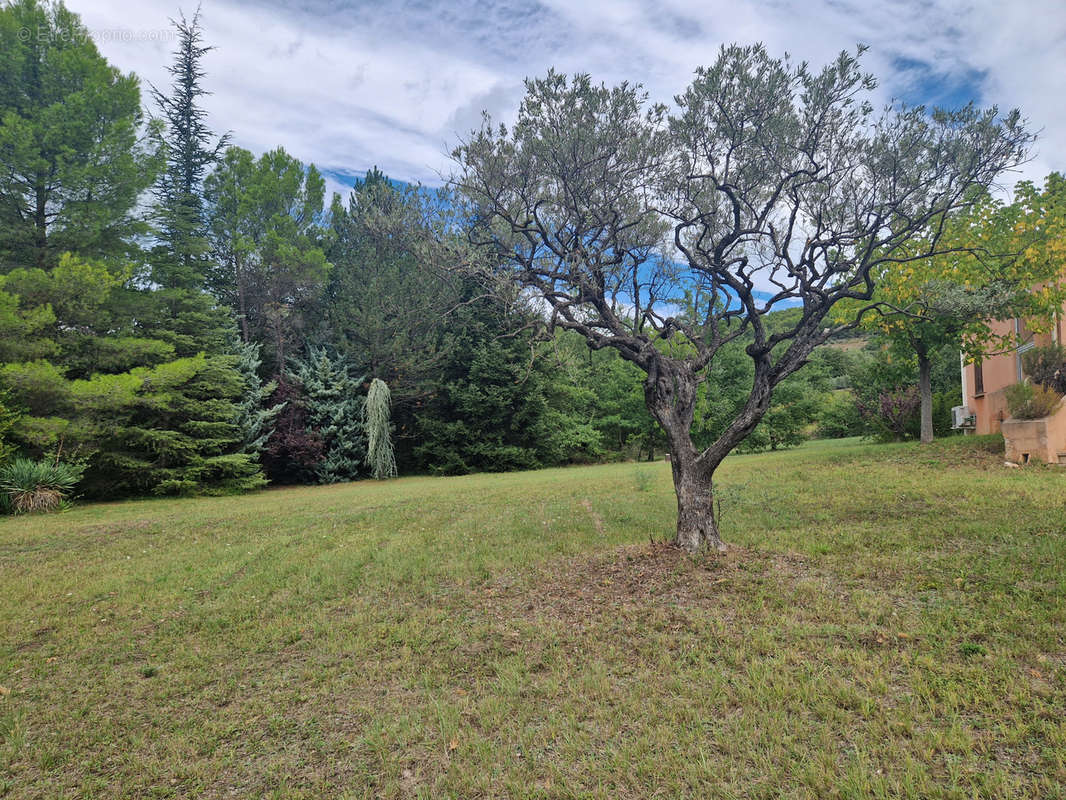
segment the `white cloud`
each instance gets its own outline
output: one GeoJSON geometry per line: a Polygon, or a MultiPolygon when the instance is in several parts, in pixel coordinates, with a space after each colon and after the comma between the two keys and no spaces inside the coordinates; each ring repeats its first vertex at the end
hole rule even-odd
{"type": "MultiPolygon", "coordinates": [[[[435,183],[449,168],[447,152],[459,135],[478,123],[483,107],[504,120],[512,116],[522,93],[522,79],[553,66],[565,71],[584,70],[609,83],[626,79],[643,82],[655,98],[666,100],[686,87],[695,66],[712,61],[721,43],[764,41],[772,53],[788,52],[817,66],[860,41],[872,45],[864,63],[881,79],[881,99],[899,95],[913,102],[939,92],[938,80],[956,96],[971,94],[981,105],[1018,106],[1043,134],[1024,175],[1037,179],[1053,169],[1066,170],[1066,103],[1061,102],[1061,81],[1066,72],[1066,10],[1060,0],[881,0],[812,0],[800,4],[786,0],[591,0],[505,0],[489,6],[470,0],[303,1],[298,7],[278,1],[259,5],[231,0],[205,0],[202,13],[206,40],[218,48],[205,59],[211,121],[217,131],[233,130],[235,142],[259,152],[279,145],[326,170],[360,172],[375,164],[397,179],[435,183]]],[[[91,31],[130,31],[134,39],[100,33],[98,45],[113,64],[163,86],[173,41],[158,41],[177,9],[172,0],[117,3],[112,0],[68,0],[91,31]]]]}

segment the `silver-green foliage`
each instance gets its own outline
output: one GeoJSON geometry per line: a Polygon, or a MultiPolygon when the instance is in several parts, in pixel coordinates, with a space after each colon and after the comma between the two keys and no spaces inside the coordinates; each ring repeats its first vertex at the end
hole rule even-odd
{"type": "Polygon", "coordinates": [[[861,69],[861,53],[844,53],[821,70],[770,55],[762,45],[723,47],[711,66],[698,68],[692,83],[670,106],[652,102],[637,83],[608,87],[583,74],[570,77],[554,72],[529,81],[513,127],[485,121],[453,150],[458,170],[450,185],[472,221],[471,240],[485,248],[480,270],[486,280],[505,279],[512,290],[543,303],[553,325],[582,335],[593,349],[611,348],[644,372],[644,402],[668,438],[679,501],[678,543],[690,550],[721,545],[713,515],[712,478],[721,461],[753,432],[770,410],[774,391],[835,332],[859,324],[856,318],[835,327],[830,314],[842,300],[869,306],[881,271],[949,252],[942,226],[1003,171],[1022,162],[1033,137],[1017,113],[968,106],[955,111],[897,106],[875,113],[876,80],[861,69]],[[751,363],[750,390],[710,443],[692,439],[697,400],[715,362],[740,340],[751,363]],[[794,304],[799,317],[783,331],[768,325],[768,314],[794,304]],[[677,314],[677,297],[691,297],[689,313],[677,314]]]}
{"type": "Polygon", "coordinates": [[[324,460],[315,468],[321,483],[335,483],[357,479],[366,455],[363,416],[363,399],[358,392],[364,378],[352,378],[347,360],[333,356],[324,348],[311,347],[305,359],[292,359],[290,373],[302,386],[307,410],[307,427],[322,439],[325,449],[324,460]]]}
{"type": "Polygon", "coordinates": [[[262,361],[260,354],[260,344],[255,342],[239,344],[237,351],[237,367],[244,379],[245,391],[238,405],[238,421],[244,440],[243,452],[258,454],[273,432],[276,418],[287,404],[281,403],[272,407],[266,407],[266,402],[277,387],[277,381],[262,382],[258,371],[262,361]]]}
{"type": "Polygon", "coordinates": [[[376,378],[371,382],[364,408],[364,421],[368,445],[367,449],[366,464],[371,470],[373,477],[380,480],[396,476],[397,472],[391,437],[390,415],[391,411],[391,400],[389,388],[384,381],[376,378]]]}

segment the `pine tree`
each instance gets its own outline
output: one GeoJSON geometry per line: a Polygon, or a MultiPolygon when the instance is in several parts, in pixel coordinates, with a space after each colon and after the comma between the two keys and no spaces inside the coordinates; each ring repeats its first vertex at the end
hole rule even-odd
{"type": "Polygon", "coordinates": [[[11,258],[0,270],[0,383],[20,413],[2,439],[32,457],[61,449],[89,460],[85,488],[100,495],[237,491],[265,483],[246,435],[241,418],[261,393],[238,369],[232,315],[199,287],[196,234],[202,227],[198,196],[203,172],[213,155],[204,143],[209,137],[196,102],[200,80],[197,20],[177,25],[182,36],[172,98],[157,97],[165,119],[151,124],[166,157],[166,168],[157,186],[161,242],[153,254],[154,274],[138,272],[136,236],[144,231],[136,200],[155,177],[158,158],[139,143],[140,96],[137,78],[120,74],[100,57],[83,25],[63,5],[23,0],[0,10],[0,259],[11,258]]]}
{"type": "Polygon", "coordinates": [[[208,275],[208,286],[215,296],[237,309],[243,340],[263,343],[263,355],[271,374],[281,376],[288,356],[302,350],[312,321],[317,318],[323,288],[331,270],[322,247],[325,234],[322,221],[325,181],[314,165],[305,165],[278,147],[255,160],[249,152],[232,146],[205,182],[210,236],[217,263],[208,275]]]}
{"type": "Polygon", "coordinates": [[[84,482],[89,493],[133,495],[148,492],[202,493],[253,488],[263,483],[254,454],[249,452],[241,414],[252,415],[255,400],[262,394],[239,369],[237,356],[215,355],[175,359],[174,349],[167,341],[139,336],[127,302],[140,314],[145,292],[128,290],[122,275],[104,265],[65,254],[52,270],[18,269],[0,277],[0,328],[9,328],[18,336],[0,343],[0,387],[6,388],[24,411],[7,436],[22,452],[35,458],[59,448],[90,459],[84,482]]]}
{"type": "Polygon", "coordinates": [[[232,312],[215,301],[204,289],[206,274],[212,269],[210,241],[208,235],[203,196],[204,178],[228,142],[228,134],[216,138],[207,125],[207,114],[200,101],[208,92],[201,86],[205,73],[201,65],[204,55],[214,49],[202,44],[199,8],[190,21],[183,16],[173,22],[179,41],[169,72],[173,78],[169,95],[153,86],[151,93],[159,112],[159,142],[164,164],[156,183],[154,215],[157,243],[150,254],[152,281],[158,289],[151,293],[154,309],[142,323],[146,334],[170,342],[179,356],[192,356],[201,351],[211,354],[232,353],[236,336],[232,312]]]}
{"type": "Polygon", "coordinates": [[[327,299],[321,318],[320,338],[351,360],[355,367],[387,382],[395,405],[394,414],[399,424],[410,423],[411,410],[431,395],[438,375],[461,345],[455,311],[464,301],[462,282],[453,274],[430,267],[420,250],[431,237],[426,227],[434,215],[429,193],[420,187],[398,187],[376,168],[355,184],[346,207],[336,197],[331,209],[331,235],[326,255],[333,264],[326,293],[327,299]]]}
{"type": "Polygon", "coordinates": [[[245,383],[231,356],[198,356],[120,375],[73,383],[72,392],[75,406],[91,411],[92,416],[78,421],[96,435],[98,449],[86,478],[86,490],[95,495],[178,494],[217,494],[239,492],[262,487],[266,483],[254,454],[246,453],[243,432],[233,412],[245,391],[245,383]]]}
{"type": "Polygon", "coordinates": [[[60,3],[20,0],[0,7],[0,273],[19,267],[49,269],[65,250],[93,259],[121,260],[135,250],[132,237],[144,231],[144,222],[136,204],[139,195],[153,182],[157,165],[154,153],[139,142],[142,120],[140,93],[136,75],[121,73],[102,57],[79,18],[60,3]]]}

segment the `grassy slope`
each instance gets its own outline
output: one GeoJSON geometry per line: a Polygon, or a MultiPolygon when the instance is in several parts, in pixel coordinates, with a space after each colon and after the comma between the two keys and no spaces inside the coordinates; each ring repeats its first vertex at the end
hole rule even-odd
{"type": "Polygon", "coordinates": [[[93,505],[57,516],[0,520],[0,687],[0,793],[13,797],[745,797],[1066,797],[1066,470],[1001,468],[997,457],[956,442],[934,447],[821,444],[786,453],[731,458],[721,471],[723,530],[739,547],[727,558],[692,560],[647,542],[670,534],[673,501],[667,464],[625,465],[271,491],[247,497],[93,505]]]}

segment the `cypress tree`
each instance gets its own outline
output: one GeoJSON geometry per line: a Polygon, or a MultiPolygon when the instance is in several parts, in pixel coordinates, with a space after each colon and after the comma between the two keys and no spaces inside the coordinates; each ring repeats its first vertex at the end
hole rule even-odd
{"type": "Polygon", "coordinates": [[[236,333],[231,311],[218,305],[204,289],[205,274],[211,270],[211,251],[203,199],[204,178],[228,142],[228,134],[216,138],[207,125],[206,111],[200,104],[204,96],[202,58],[214,48],[203,45],[199,9],[189,21],[183,15],[173,23],[178,35],[178,46],[168,70],[173,79],[168,95],[153,85],[151,92],[159,113],[158,132],[163,167],[156,183],[154,217],[157,242],[150,255],[152,283],[159,288],[151,293],[153,312],[141,323],[147,335],[170,342],[179,356],[191,356],[199,352],[232,354],[236,333]]]}
{"type": "Polygon", "coordinates": [[[164,286],[191,289],[202,287],[210,247],[205,219],[202,187],[207,172],[218,160],[229,140],[228,133],[216,138],[208,126],[201,99],[210,93],[201,86],[205,73],[201,65],[204,55],[214,48],[202,44],[199,8],[189,21],[182,15],[172,22],[177,31],[179,43],[168,71],[173,79],[169,95],[152,85],[151,93],[164,124],[161,142],[165,165],[157,183],[157,213],[158,235],[164,251],[154,262],[156,282],[164,286]]]}

